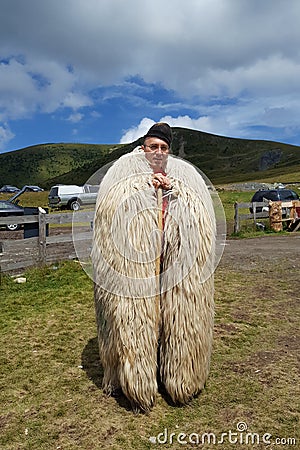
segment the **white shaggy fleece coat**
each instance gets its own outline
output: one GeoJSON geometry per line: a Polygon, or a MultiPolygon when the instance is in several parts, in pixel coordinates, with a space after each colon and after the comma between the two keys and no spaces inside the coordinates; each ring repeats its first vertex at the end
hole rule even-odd
{"type": "Polygon", "coordinates": [[[213,279],[215,244],[215,218],[210,194],[202,177],[191,164],[169,155],[166,172],[173,188],[163,193],[169,198],[162,234],[159,228],[157,192],[151,182],[152,170],[140,146],[134,151],[119,158],[108,171],[101,184],[96,206],[92,258],[94,273],[95,304],[100,356],[104,371],[103,388],[109,394],[120,388],[130,401],[134,409],[149,411],[155,403],[158,387],[158,377],[175,404],[185,404],[203,388],[208,375],[211,355],[214,311],[214,292],[213,279]],[[158,257],[160,262],[160,274],[156,274],[158,257]]]}

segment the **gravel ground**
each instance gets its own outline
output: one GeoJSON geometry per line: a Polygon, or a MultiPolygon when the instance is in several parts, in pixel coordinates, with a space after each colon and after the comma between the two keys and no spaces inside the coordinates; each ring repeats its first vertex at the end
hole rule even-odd
{"type": "Polygon", "coordinates": [[[286,264],[300,268],[300,233],[296,232],[288,235],[271,235],[248,239],[228,239],[225,244],[224,252],[220,264],[236,268],[250,269],[260,265],[263,267],[267,264],[286,264]]]}
{"type": "MultiPolygon", "coordinates": [[[[262,267],[267,263],[272,263],[277,264],[289,262],[292,266],[300,267],[300,232],[283,235],[265,235],[256,238],[240,239],[227,239],[224,247],[224,251],[220,262],[220,266],[225,265],[238,268],[249,269],[261,265],[262,267]]],[[[4,230],[0,230],[0,241],[3,239],[23,239],[23,231],[10,232],[4,230]]],[[[50,235],[56,235],[66,233],[71,233],[71,228],[65,227],[56,227],[50,230],[50,235]]]]}

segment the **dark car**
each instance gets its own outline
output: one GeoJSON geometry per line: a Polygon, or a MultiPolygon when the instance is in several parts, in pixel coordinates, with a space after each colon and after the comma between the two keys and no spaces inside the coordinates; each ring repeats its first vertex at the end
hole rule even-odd
{"type": "Polygon", "coordinates": [[[24,215],[24,208],[8,200],[0,200],[0,227],[5,226],[7,230],[12,231],[18,230],[21,226],[12,222],[12,223],[4,225],[1,224],[1,217],[16,216],[20,216],[24,215]]]}
{"type": "Polygon", "coordinates": [[[31,185],[26,185],[27,191],[36,192],[41,192],[45,190],[41,188],[42,187],[31,185]]]}
{"type": "Polygon", "coordinates": [[[0,187],[0,192],[3,193],[14,193],[20,191],[20,189],[14,186],[8,185],[4,185],[4,187],[3,185],[1,189],[0,187]]]}
{"type": "MultiPolygon", "coordinates": [[[[297,193],[292,190],[280,188],[281,189],[276,189],[260,190],[256,192],[253,196],[251,200],[252,204],[254,202],[282,201],[286,201],[299,200],[299,197],[297,193]]],[[[268,206],[264,207],[258,207],[256,208],[256,212],[261,212],[266,209],[267,210],[268,210],[268,206]]],[[[250,208],[250,212],[252,213],[254,209],[250,208]]],[[[286,214],[286,211],[282,211],[283,215],[286,214]]]]}

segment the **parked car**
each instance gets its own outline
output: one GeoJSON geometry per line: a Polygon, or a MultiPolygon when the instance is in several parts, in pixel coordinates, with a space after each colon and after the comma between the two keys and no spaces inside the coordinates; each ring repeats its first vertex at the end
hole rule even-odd
{"type": "Polygon", "coordinates": [[[48,203],[49,207],[54,208],[66,208],[70,209],[74,211],[78,211],[82,205],[91,205],[96,203],[99,186],[89,185],[80,186],[74,185],[57,185],[52,187],[51,188],[48,197],[48,203]]]}
{"type": "Polygon", "coordinates": [[[44,189],[38,186],[32,185],[26,185],[27,191],[37,192],[41,192],[45,190],[44,189]]]}
{"type": "Polygon", "coordinates": [[[1,217],[16,216],[20,216],[24,215],[24,208],[8,200],[0,200],[0,226],[4,226],[7,230],[11,231],[15,231],[19,229],[20,225],[12,222],[11,224],[1,225],[1,217]]]}
{"type": "MultiPolygon", "coordinates": [[[[286,201],[299,200],[298,194],[292,190],[288,189],[280,188],[278,189],[260,190],[256,192],[253,196],[251,200],[252,204],[253,202],[276,201],[286,201]]],[[[257,207],[255,212],[261,212],[265,210],[268,211],[268,206],[264,207],[257,207]]],[[[287,212],[283,210],[282,212],[284,216],[287,212]]],[[[250,208],[250,213],[254,212],[252,208],[250,208]]]]}
{"type": "Polygon", "coordinates": [[[5,185],[1,187],[0,190],[1,193],[14,193],[19,191],[20,189],[14,186],[9,185],[5,185]]]}

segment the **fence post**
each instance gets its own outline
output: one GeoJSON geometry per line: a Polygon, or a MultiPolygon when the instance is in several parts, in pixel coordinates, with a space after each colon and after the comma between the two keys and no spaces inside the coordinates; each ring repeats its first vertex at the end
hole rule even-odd
{"type": "Polygon", "coordinates": [[[39,259],[41,264],[44,265],[46,264],[46,212],[43,208],[39,207],[38,209],[39,227],[39,239],[39,259]]]}
{"type": "Polygon", "coordinates": [[[237,233],[239,230],[239,213],[238,208],[239,210],[238,203],[239,202],[235,202],[234,207],[235,211],[234,218],[234,233],[237,233]]]}
{"type": "Polygon", "coordinates": [[[282,213],[281,202],[279,201],[270,201],[269,204],[269,213],[270,227],[274,232],[282,231],[283,227],[282,222],[282,213]]]}
{"type": "Polygon", "coordinates": [[[253,202],[252,205],[252,209],[253,215],[254,225],[256,225],[256,202],[253,202]]]}

